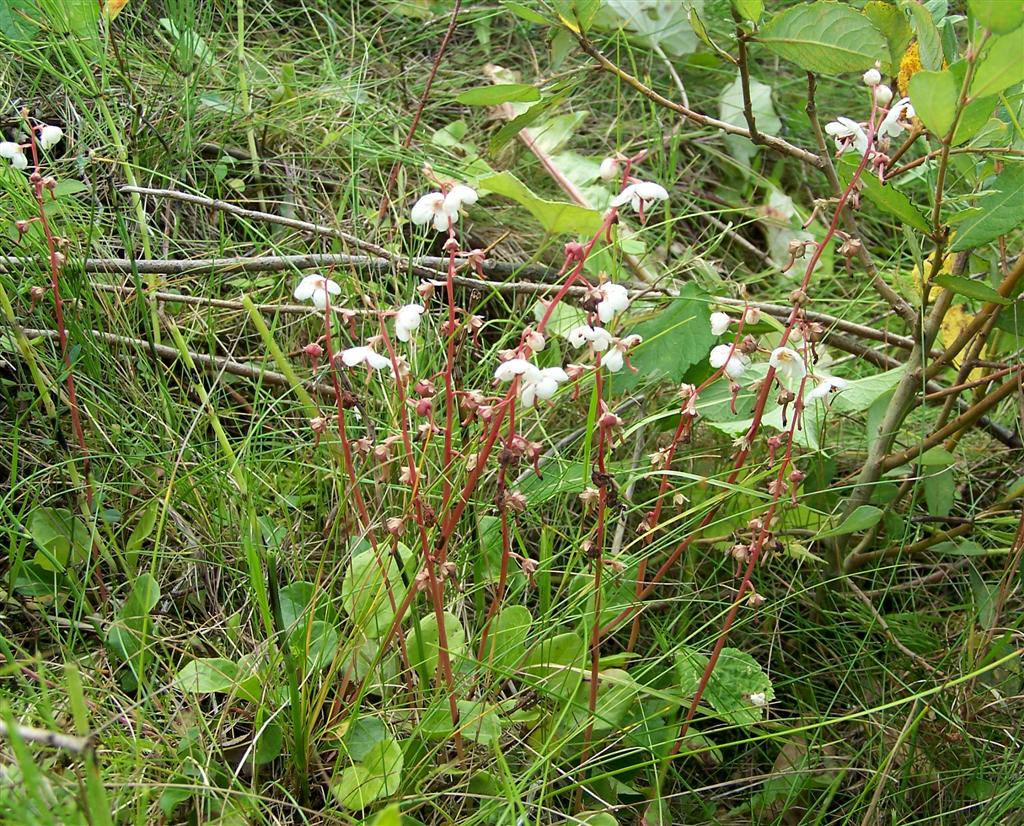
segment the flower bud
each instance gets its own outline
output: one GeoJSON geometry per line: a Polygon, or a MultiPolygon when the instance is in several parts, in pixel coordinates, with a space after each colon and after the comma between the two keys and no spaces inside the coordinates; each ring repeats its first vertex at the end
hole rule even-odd
{"type": "Polygon", "coordinates": [[[874,88],[874,97],[876,104],[880,107],[887,107],[893,98],[893,93],[890,87],[881,83],[874,88]]]}
{"type": "Polygon", "coordinates": [[[320,435],[327,431],[327,419],[322,416],[317,416],[309,419],[309,425],[313,432],[320,435]]]}
{"type": "Polygon", "coordinates": [[[759,323],[761,318],[761,310],[755,307],[749,307],[745,310],[744,317],[744,323],[748,325],[755,325],[759,323]]]}
{"type": "Polygon", "coordinates": [[[879,85],[882,79],[880,71],[876,68],[871,68],[863,74],[862,79],[865,85],[873,88],[879,85]]]}
{"type": "Polygon", "coordinates": [[[316,342],[311,342],[303,348],[303,352],[312,359],[316,359],[323,355],[324,349],[316,342]]]}

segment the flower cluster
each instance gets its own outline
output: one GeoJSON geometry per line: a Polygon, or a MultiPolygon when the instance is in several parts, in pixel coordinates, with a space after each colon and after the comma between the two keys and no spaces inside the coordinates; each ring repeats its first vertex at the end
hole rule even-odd
{"type": "Polygon", "coordinates": [[[558,390],[559,385],[569,380],[569,376],[562,367],[539,368],[527,359],[521,358],[512,358],[499,364],[494,374],[495,380],[506,383],[519,379],[518,396],[520,403],[527,408],[533,407],[538,400],[550,400],[558,390]]]}
{"type": "MultiPolygon", "coordinates": [[[[29,164],[25,151],[30,145],[9,141],[0,141],[0,158],[8,160],[14,169],[23,170],[27,168],[29,164]]],[[[44,151],[49,150],[63,139],[63,131],[59,126],[45,124],[41,124],[35,128],[39,131],[37,139],[40,148],[44,151]]]]}
{"type": "Polygon", "coordinates": [[[435,230],[439,232],[448,232],[451,226],[459,220],[461,208],[477,203],[478,193],[470,187],[462,184],[457,184],[445,192],[434,191],[422,196],[416,201],[411,210],[410,219],[415,225],[427,225],[432,223],[435,230]]]}

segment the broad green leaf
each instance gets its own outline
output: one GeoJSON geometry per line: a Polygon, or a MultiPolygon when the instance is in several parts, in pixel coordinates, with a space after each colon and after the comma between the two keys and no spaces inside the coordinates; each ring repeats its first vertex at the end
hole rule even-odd
{"type": "Polygon", "coordinates": [[[501,720],[494,707],[485,705],[482,701],[460,700],[457,703],[461,732],[464,737],[483,746],[488,746],[498,742],[501,734],[501,720]]]}
{"type": "Polygon", "coordinates": [[[575,819],[576,823],[581,824],[585,824],[585,826],[618,826],[618,820],[612,815],[606,812],[600,811],[594,811],[588,812],[584,811],[579,813],[575,819]]]}
{"type": "Polygon", "coordinates": [[[698,14],[703,14],[704,0],[689,0],[685,3],[674,0],[604,0],[604,8],[614,13],[621,21],[621,27],[636,39],[651,46],[658,46],[670,55],[678,56],[690,54],[697,49],[699,41],[689,22],[689,11],[694,8],[698,14]]]}
{"type": "Polygon", "coordinates": [[[512,174],[506,171],[478,180],[479,185],[493,193],[509,198],[527,209],[546,231],[553,234],[577,234],[591,236],[597,233],[602,224],[602,215],[597,211],[566,202],[548,201],[537,196],[512,174]]]}
{"type": "Polygon", "coordinates": [[[376,717],[363,715],[350,722],[345,731],[342,742],[343,750],[350,759],[355,762],[363,761],[375,745],[385,739],[389,735],[383,721],[376,717]]]}
{"type": "Polygon", "coordinates": [[[585,647],[583,640],[576,633],[567,632],[545,640],[529,652],[521,671],[534,679],[528,683],[546,695],[561,699],[565,699],[573,695],[582,678],[581,671],[584,659],[585,647]]]}
{"type": "MultiPolygon", "coordinates": [[[[875,205],[898,218],[905,224],[925,233],[930,232],[930,225],[922,213],[912,204],[907,196],[889,184],[882,184],[875,175],[865,174],[860,179],[864,195],[875,205]]],[[[847,153],[838,161],[839,173],[844,185],[848,185],[860,160],[853,157],[851,153],[847,153]]]]}
{"type": "Polygon", "coordinates": [[[909,84],[909,94],[917,116],[936,137],[942,139],[947,136],[953,124],[960,89],[953,72],[947,69],[942,71],[920,71],[911,78],[909,84]]]}
{"type": "Polygon", "coordinates": [[[490,628],[484,660],[484,664],[494,669],[496,675],[500,678],[507,676],[523,657],[525,649],[525,643],[533,620],[527,607],[519,605],[512,605],[501,609],[494,619],[490,628]]]}
{"type": "Polygon", "coordinates": [[[773,52],[807,71],[828,75],[865,70],[887,52],[887,44],[884,37],[868,18],[849,6],[825,0],[813,3],[796,5],[776,15],[760,30],[757,39],[773,52]]]}
{"type": "Polygon", "coordinates": [[[817,540],[859,532],[870,529],[882,518],[883,512],[880,508],[870,505],[863,505],[856,508],[850,515],[834,528],[819,533],[815,538],[817,540]]]}
{"type": "Polygon", "coordinates": [[[152,533],[156,525],[159,508],[159,501],[154,499],[141,509],[136,525],[125,544],[125,553],[134,553],[139,551],[145,541],[152,533]]]}
{"type": "Polygon", "coordinates": [[[930,548],[928,552],[942,555],[961,556],[985,556],[989,552],[978,543],[972,540],[952,540],[936,544],[930,548]]]}
{"type": "MultiPolygon", "coordinates": [[[[108,647],[124,660],[131,663],[142,651],[142,635],[148,615],[156,605],[160,596],[160,588],[156,579],[147,572],[136,579],[128,596],[118,611],[114,622],[108,631],[106,642],[108,647]]],[[[141,662],[134,662],[134,666],[137,674],[142,670],[141,662]]]]}
{"type": "Polygon", "coordinates": [[[981,98],[1001,92],[1024,81],[1024,32],[1014,32],[994,39],[982,52],[978,59],[970,89],[971,97],[981,98]]]}
{"type": "Polygon", "coordinates": [[[198,658],[187,663],[178,673],[173,683],[175,687],[187,693],[205,694],[218,692],[223,693],[230,692],[237,682],[239,677],[237,663],[224,658],[198,658]]]}
{"type": "Polygon", "coordinates": [[[887,41],[889,59],[888,69],[891,74],[896,71],[913,35],[913,31],[905,14],[892,4],[878,0],[871,0],[864,7],[863,13],[882,34],[887,41]]]}
{"type": "MultiPolygon", "coordinates": [[[[370,549],[353,556],[342,584],[342,603],[345,610],[359,629],[368,637],[377,638],[387,633],[395,616],[395,610],[405,597],[406,589],[395,560],[382,546],[375,550],[370,549]]],[[[400,547],[400,554],[404,550],[403,558],[409,553],[408,548],[400,547]]]]}
{"type": "Polygon", "coordinates": [[[536,103],[501,127],[491,139],[489,149],[492,155],[497,153],[505,144],[516,137],[521,130],[529,127],[543,115],[549,111],[560,106],[574,90],[576,86],[570,85],[536,103]]]}
{"type": "Polygon", "coordinates": [[[968,0],[968,6],[971,13],[980,25],[996,34],[1006,34],[1019,28],[1024,22],[1024,3],[1019,0],[968,0]]]}
{"type": "Polygon", "coordinates": [[[402,826],[403,823],[400,809],[397,804],[392,804],[377,812],[369,826],[402,826]]]}
{"type": "Polygon", "coordinates": [[[600,0],[552,0],[552,5],[564,23],[576,32],[586,32],[590,27],[601,5],[600,0]]]}
{"type": "Polygon", "coordinates": [[[345,768],[341,773],[340,777],[331,781],[330,788],[336,800],[344,807],[351,810],[362,809],[384,796],[391,796],[398,792],[404,760],[401,747],[392,737],[387,737],[370,748],[363,761],[345,768]]]}
{"type": "Polygon", "coordinates": [[[546,154],[552,155],[560,150],[573,136],[576,130],[589,114],[586,110],[578,112],[557,115],[531,127],[531,133],[537,146],[546,154]]]}
{"type": "Polygon", "coordinates": [[[462,92],[455,98],[458,103],[475,106],[494,106],[509,102],[534,102],[540,100],[541,95],[539,90],[531,85],[511,83],[507,84],[495,84],[479,87],[462,92]]]}
{"type": "Polygon", "coordinates": [[[944,58],[941,38],[932,16],[924,6],[914,0],[902,0],[901,5],[902,10],[909,12],[911,24],[918,42],[920,58],[923,69],[930,71],[941,70],[944,58]]]}
{"type": "Polygon", "coordinates": [[[339,644],[339,636],[337,631],[331,624],[317,620],[312,622],[308,630],[292,635],[290,639],[293,646],[305,656],[307,670],[311,671],[323,669],[330,665],[333,660],[339,644]]]}
{"type": "Polygon", "coordinates": [[[91,546],[91,530],[80,518],[64,508],[41,507],[33,509],[28,520],[28,529],[35,543],[40,549],[32,561],[42,568],[51,571],[62,571],[66,568],[76,566],[88,559],[91,546]]]}
{"type": "Polygon", "coordinates": [[[36,21],[39,10],[36,3],[31,0],[0,0],[0,35],[12,41],[21,42],[31,40],[39,29],[39,25],[36,21]]]}
{"type": "MultiPolygon", "coordinates": [[[[774,109],[771,87],[754,79],[750,79],[750,96],[751,110],[759,130],[769,134],[776,134],[780,132],[782,124],[774,109]]],[[[723,90],[719,97],[719,116],[724,122],[746,128],[747,124],[744,112],[744,103],[741,76],[737,73],[732,83],[723,90]]],[[[725,141],[730,154],[748,167],[758,148],[747,138],[737,135],[725,135],[725,141]]]]}
{"type": "Polygon", "coordinates": [[[844,389],[837,393],[833,394],[829,403],[831,409],[836,413],[852,414],[866,411],[880,398],[894,387],[900,380],[903,374],[904,368],[900,367],[860,379],[849,381],[844,389]]]}
{"type": "Polygon", "coordinates": [[[541,25],[550,26],[555,25],[555,21],[549,19],[523,4],[509,0],[502,0],[504,6],[520,18],[529,22],[541,25]]]}
{"type": "Polygon", "coordinates": [[[949,516],[955,501],[956,487],[954,467],[948,467],[938,472],[930,472],[924,477],[923,484],[926,503],[929,515],[936,516],[949,516]]]}
{"type": "Polygon", "coordinates": [[[764,11],[764,7],[763,0],[732,0],[732,6],[742,18],[756,25],[759,21],[764,11]]]}
{"type": "Polygon", "coordinates": [[[951,290],[955,293],[991,303],[1002,305],[1011,304],[1010,300],[1000,295],[996,290],[986,283],[959,276],[948,274],[940,274],[934,278],[933,283],[951,290]]]}
{"type": "MultiPolygon", "coordinates": [[[[775,696],[771,680],[754,658],[747,653],[734,648],[727,647],[722,650],[708,681],[703,697],[721,719],[740,726],[754,726],[762,720],[766,706],[775,696]],[[760,701],[763,693],[763,702],[752,701],[752,695],[760,701]]],[[[692,696],[696,691],[702,676],[709,662],[708,658],[693,648],[683,645],[676,657],[676,666],[679,679],[679,691],[683,697],[692,696]]]]}
{"type": "Polygon", "coordinates": [[[678,297],[651,319],[636,325],[628,332],[642,335],[643,341],[630,353],[630,360],[637,372],[623,370],[614,377],[612,384],[616,393],[628,391],[645,382],[654,380],[680,383],[689,369],[706,358],[715,341],[710,329],[710,311],[706,294],[692,282],[682,288],[678,297]]]}
{"type": "MultiPolygon", "coordinates": [[[[421,618],[418,627],[414,629],[407,642],[410,666],[417,670],[423,669],[427,675],[433,676],[437,669],[440,651],[440,637],[438,623],[435,614],[431,613],[421,618]]],[[[453,660],[465,654],[465,632],[460,620],[446,611],[443,616],[449,660],[453,660]]]]}
{"type": "Polygon", "coordinates": [[[976,200],[977,211],[957,225],[957,231],[952,246],[952,251],[961,251],[976,248],[1005,235],[1024,223],[1024,163],[1006,166],[996,178],[988,184],[986,193],[976,200]]]}
{"type": "MultiPolygon", "coordinates": [[[[598,732],[607,732],[618,729],[626,715],[637,701],[638,686],[628,672],[620,669],[605,669],[599,673],[597,704],[595,711],[594,730],[598,732]]],[[[583,715],[589,717],[588,707],[590,686],[588,682],[579,687],[577,701],[579,708],[583,710],[583,715]]]]}

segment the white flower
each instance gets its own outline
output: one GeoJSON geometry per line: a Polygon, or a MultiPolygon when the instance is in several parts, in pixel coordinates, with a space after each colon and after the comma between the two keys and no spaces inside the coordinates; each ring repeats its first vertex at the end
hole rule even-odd
{"type": "Polygon", "coordinates": [[[379,370],[392,367],[390,359],[367,346],[355,346],[342,351],[342,360],[345,365],[349,367],[355,367],[361,364],[366,364],[370,369],[379,370]]]}
{"type": "Polygon", "coordinates": [[[395,332],[398,339],[403,342],[408,342],[411,338],[413,332],[419,327],[422,315],[424,311],[424,306],[417,304],[409,304],[400,308],[395,317],[395,332]]]}
{"type": "Polygon", "coordinates": [[[758,707],[762,707],[766,705],[767,700],[765,692],[756,692],[749,695],[749,699],[752,705],[758,707]]]}
{"type": "Polygon", "coordinates": [[[526,408],[533,407],[538,399],[547,400],[553,397],[561,383],[568,381],[569,377],[565,371],[559,367],[540,369],[536,378],[524,378],[519,394],[520,401],[526,408]]]}
{"type": "Polygon", "coordinates": [[[49,149],[61,141],[63,137],[63,132],[60,127],[52,125],[45,125],[40,129],[39,140],[40,147],[45,151],[49,149]]]}
{"type": "Polygon", "coordinates": [[[655,182],[639,181],[625,187],[622,191],[609,202],[611,207],[620,207],[628,202],[634,211],[641,214],[649,208],[654,202],[668,200],[669,196],[665,188],[655,182]]]}
{"type": "Polygon", "coordinates": [[[478,199],[478,195],[476,191],[470,187],[462,184],[458,184],[453,187],[445,197],[444,202],[444,208],[456,221],[460,209],[464,206],[469,206],[475,204],[478,199]]]}
{"type": "Polygon", "coordinates": [[[12,167],[19,170],[24,170],[28,165],[28,161],[23,149],[19,144],[9,141],[2,141],[0,144],[0,158],[8,159],[12,167]]]}
{"type": "Polygon", "coordinates": [[[609,182],[615,180],[619,174],[619,161],[614,157],[606,157],[601,163],[599,169],[599,174],[602,179],[609,182]]]}
{"type": "Polygon", "coordinates": [[[836,120],[826,125],[825,132],[835,139],[838,152],[841,155],[852,145],[859,154],[864,155],[868,148],[867,134],[859,123],[840,115],[836,120]]]}
{"type": "Polygon", "coordinates": [[[916,115],[909,98],[901,98],[891,107],[879,126],[877,134],[881,137],[897,137],[908,128],[908,121],[916,115]]]}
{"type": "Polygon", "coordinates": [[[837,392],[846,388],[849,383],[844,379],[829,375],[821,375],[818,383],[812,390],[807,393],[806,398],[809,401],[827,398],[833,390],[837,392]]]}
{"type": "Polygon", "coordinates": [[[627,290],[624,286],[608,282],[599,286],[598,291],[602,297],[597,306],[598,317],[604,323],[610,322],[616,313],[627,310],[630,303],[627,290]]]}
{"type": "Polygon", "coordinates": [[[862,79],[865,85],[872,88],[878,86],[881,82],[882,77],[880,71],[876,68],[871,68],[863,74],[862,79]]]}
{"type": "Polygon", "coordinates": [[[314,306],[318,309],[322,310],[326,308],[328,303],[328,295],[339,295],[342,291],[341,286],[332,280],[319,275],[314,274],[305,277],[295,289],[293,295],[298,300],[303,301],[312,299],[314,306]]]}
{"type": "Polygon", "coordinates": [[[541,381],[541,371],[531,362],[521,358],[514,358],[500,364],[495,371],[494,379],[501,382],[509,382],[522,375],[526,381],[535,383],[541,381]]]}
{"type": "Polygon", "coordinates": [[[595,352],[603,352],[611,346],[612,340],[611,334],[604,327],[593,327],[584,323],[570,331],[567,336],[568,342],[577,349],[588,343],[595,352]]]}
{"type": "Polygon", "coordinates": [[[780,347],[773,350],[769,358],[769,365],[775,369],[781,383],[790,390],[794,389],[807,374],[806,366],[803,359],[798,352],[788,347],[780,347]]]}
{"type": "Polygon", "coordinates": [[[739,350],[728,344],[720,344],[712,349],[709,356],[709,363],[714,369],[724,368],[725,375],[734,380],[742,376],[749,364],[749,358],[739,350]]]}
{"type": "Polygon", "coordinates": [[[457,220],[457,213],[453,216],[445,209],[445,197],[443,193],[434,191],[427,194],[418,199],[411,209],[410,218],[415,225],[425,225],[432,222],[436,231],[445,233],[449,228],[449,220],[457,220]]]}
{"type": "Polygon", "coordinates": [[[610,372],[615,373],[620,371],[624,365],[624,352],[620,347],[616,346],[601,356],[601,366],[605,367],[610,372]]]}
{"type": "Polygon", "coordinates": [[[881,84],[874,88],[874,92],[873,93],[876,104],[881,107],[885,107],[889,105],[893,97],[892,89],[889,86],[881,84]]]}
{"type": "Polygon", "coordinates": [[[710,315],[711,332],[715,336],[719,336],[725,333],[730,326],[731,320],[728,314],[723,312],[715,312],[710,315]]]}

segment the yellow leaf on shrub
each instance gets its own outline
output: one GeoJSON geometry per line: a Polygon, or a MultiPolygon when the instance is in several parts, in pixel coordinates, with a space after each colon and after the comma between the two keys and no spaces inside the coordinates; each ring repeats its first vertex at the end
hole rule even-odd
{"type": "MultiPolygon", "coordinates": [[[[941,325],[939,335],[942,344],[946,347],[953,343],[960,334],[970,325],[975,317],[960,304],[952,304],[946,314],[941,325]]],[[[952,361],[953,365],[959,369],[965,352],[971,348],[969,344],[952,361]]],[[[984,374],[982,368],[975,368],[968,377],[969,381],[979,378],[984,374]]],[[[986,348],[982,347],[978,357],[983,360],[986,356],[986,348]]]]}
{"type": "Polygon", "coordinates": [[[103,5],[103,11],[108,20],[112,20],[116,18],[127,4],[128,0],[107,0],[103,5]]]}

